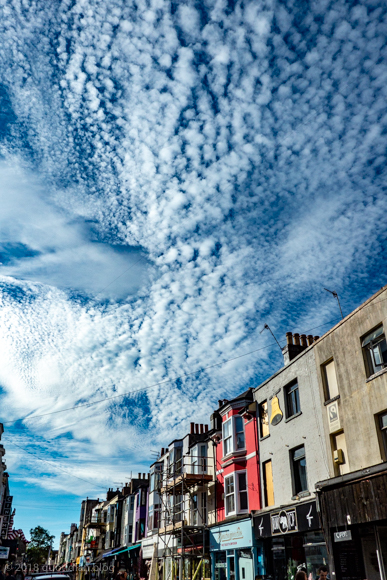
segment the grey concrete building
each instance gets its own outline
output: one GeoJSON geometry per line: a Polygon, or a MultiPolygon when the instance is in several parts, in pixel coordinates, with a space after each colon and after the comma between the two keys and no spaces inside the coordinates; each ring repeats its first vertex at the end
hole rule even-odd
{"type": "Polygon", "coordinates": [[[276,578],[291,578],[298,566],[306,565],[308,574],[314,575],[321,564],[328,564],[331,580],[387,580],[387,348],[385,331],[387,326],[387,287],[384,287],[321,337],[316,337],[287,333],[287,345],[283,350],[285,366],[254,390],[259,411],[261,487],[264,509],[254,515],[255,535],[265,543],[266,570],[276,578]]]}
{"type": "Polygon", "coordinates": [[[324,412],[323,416],[332,477],[317,483],[322,520],[336,575],[339,580],[362,580],[387,580],[387,345],[386,340],[387,318],[387,287],[384,287],[323,336],[314,346],[317,373],[324,412]]]}
{"type": "Polygon", "coordinates": [[[287,334],[288,344],[283,351],[285,366],[254,390],[257,403],[259,428],[259,446],[262,501],[263,508],[254,517],[256,539],[264,543],[265,565],[266,572],[276,580],[294,577],[298,566],[305,565],[315,578],[320,565],[328,564],[328,556],[317,512],[315,482],[333,476],[326,440],[314,351],[316,337],[309,337],[309,347],[307,337],[287,334]]]}

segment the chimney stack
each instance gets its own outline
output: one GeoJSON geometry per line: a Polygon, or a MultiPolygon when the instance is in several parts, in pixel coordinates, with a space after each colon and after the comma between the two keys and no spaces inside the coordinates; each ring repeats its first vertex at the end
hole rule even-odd
{"type": "Polygon", "coordinates": [[[286,335],[287,344],[282,350],[284,358],[284,364],[286,365],[308,347],[308,340],[309,342],[311,337],[313,343],[313,338],[309,334],[308,339],[305,334],[300,335],[299,333],[295,333],[287,332],[286,335]]]}
{"type": "Polygon", "coordinates": [[[313,335],[309,335],[307,336],[308,346],[311,346],[313,343],[313,335]]]}
{"type": "Polygon", "coordinates": [[[190,424],[190,434],[194,434],[194,424],[192,421],[190,424]]]}
{"type": "Polygon", "coordinates": [[[287,344],[289,345],[293,345],[293,336],[291,332],[287,332],[286,335],[287,344]]]}
{"type": "Polygon", "coordinates": [[[315,343],[318,339],[319,340],[320,337],[318,336],[314,336],[314,341],[315,343]]]}
{"type": "Polygon", "coordinates": [[[141,473],[138,473],[138,479],[141,479],[141,473]]]}
{"type": "Polygon", "coordinates": [[[163,448],[161,448],[161,456],[163,456],[165,451],[165,449],[163,448]]]}

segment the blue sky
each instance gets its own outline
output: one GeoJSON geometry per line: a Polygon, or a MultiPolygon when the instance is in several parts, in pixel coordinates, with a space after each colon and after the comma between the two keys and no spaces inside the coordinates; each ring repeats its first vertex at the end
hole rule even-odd
{"type": "Polygon", "coordinates": [[[193,2],[109,0],[15,1],[0,2],[0,420],[5,423],[4,445],[17,512],[15,527],[45,526],[57,536],[78,518],[80,499],[100,496],[106,487],[118,485],[148,466],[155,451],[186,431],[190,420],[205,424],[218,399],[232,396],[270,375],[281,363],[281,354],[268,333],[259,333],[267,322],[282,343],[287,330],[321,334],[339,319],[337,304],[323,287],[338,291],[346,314],[386,283],[385,261],[387,82],[387,8],[382,2],[299,2],[208,0],[193,2]],[[65,409],[118,395],[126,396],[69,411],[65,409]],[[253,350],[251,355],[213,366],[253,350]],[[160,382],[187,374],[178,382],[160,382]]]}

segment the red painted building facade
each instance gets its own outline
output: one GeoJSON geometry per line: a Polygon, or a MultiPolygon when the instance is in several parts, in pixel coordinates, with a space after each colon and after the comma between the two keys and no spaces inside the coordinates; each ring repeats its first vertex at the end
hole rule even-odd
{"type": "Polygon", "coordinates": [[[262,551],[256,544],[252,527],[251,512],[261,509],[261,502],[256,404],[253,398],[252,388],[231,400],[219,401],[219,407],[216,412],[218,419],[218,427],[216,439],[217,510],[217,519],[218,525],[210,530],[210,545],[214,580],[253,580],[257,573],[262,573],[263,564],[262,551]]]}

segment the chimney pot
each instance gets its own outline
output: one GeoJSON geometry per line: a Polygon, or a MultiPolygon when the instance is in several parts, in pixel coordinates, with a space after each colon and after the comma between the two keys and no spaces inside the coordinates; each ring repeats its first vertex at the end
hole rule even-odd
{"type": "Polygon", "coordinates": [[[138,479],[141,479],[141,473],[138,473],[138,479]]]}
{"type": "Polygon", "coordinates": [[[200,434],[203,434],[204,432],[204,425],[202,424],[200,424],[200,434]]]}
{"type": "Polygon", "coordinates": [[[294,340],[294,344],[296,345],[300,345],[300,337],[298,333],[295,333],[293,336],[294,340]]]}
{"type": "Polygon", "coordinates": [[[161,448],[161,456],[163,456],[165,451],[164,448],[161,448]]]}
{"type": "Polygon", "coordinates": [[[309,335],[307,336],[308,346],[309,346],[313,344],[313,335],[309,335]]]}
{"type": "Polygon", "coordinates": [[[301,334],[301,345],[306,348],[308,346],[307,343],[307,339],[305,334],[301,334]]]}
{"type": "Polygon", "coordinates": [[[208,432],[209,428],[208,424],[206,424],[205,427],[205,432],[208,432]]]}
{"type": "Polygon", "coordinates": [[[315,342],[321,337],[318,336],[314,336],[314,340],[315,342]]]}
{"type": "Polygon", "coordinates": [[[218,400],[218,406],[221,407],[223,403],[223,400],[218,400]]]}
{"type": "Polygon", "coordinates": [[[194,424],[192,421],[190,424],[190,434],[194,434],[194,424]]]}
{"type": "Polygon", "coordinates": [[[195,434],[198,434],[199,432],[199,425],[197,424],[195,424],[195,434]]]}
{"type": "Polygon", "coordinates": [[[287,344],[293,344],[293,336],[291,332],[287,332],[286,335],[287,344]]]}

